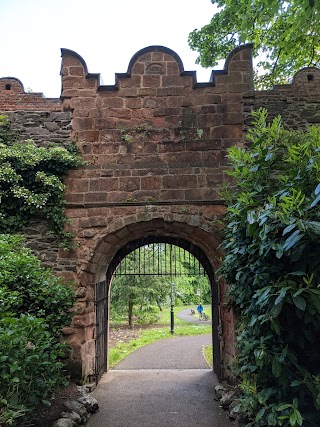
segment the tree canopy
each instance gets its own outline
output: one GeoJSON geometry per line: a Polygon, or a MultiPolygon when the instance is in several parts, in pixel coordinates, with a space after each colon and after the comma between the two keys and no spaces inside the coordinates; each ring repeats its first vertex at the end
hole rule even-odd
{"type": "Polygon", "coordinates": [[[300,69],[307,66],[318,66],[320,61],[320,38],[319,34],[320,20],[320,0],[231,0],[226,1],[218,0],[211,0],[213,4],[217,6],[218,10],[213,16],[210,23],[199,30],[196,29],[189,34],[189,44],[192,50],[199,52],[198,63],[205,67],[217,66],[218,61],[226,58],[229,53],[237,46],[246,43],[254,43],[254,58],[258,58],[255,73],[255,82],[257,87],[267,88],[276,83],[286,83],[300,69]]]}

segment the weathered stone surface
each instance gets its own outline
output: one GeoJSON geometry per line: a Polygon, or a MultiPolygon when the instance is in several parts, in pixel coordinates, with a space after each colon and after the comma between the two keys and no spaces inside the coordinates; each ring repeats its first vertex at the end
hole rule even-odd
{"type": "Polygon", "coordinates": [[[84,405],[81,403],[77,401],[71,400],[69,400],[65,402],[64,405],[70,412],[74,412],[78,414],[81,418],[81,421],[83,421],[87,419],[87,411],[84,405]]]}
{"type": "Polygon", "coordinates": [[[78,401],[79,402],[83,404],[89,413],[94,413],[98,411],[99,407],[97,400],[94,398],[89,394],[88,394],[79,398],[78,401]]]}
{"type": "Polygon", "coordinates": [[[77,413],[73,411],[71,412],[62,412],[60,415],[61,418],[65,418],[71,420],[74,426],[75,425],[79,425],[81,422],[81,416],[77,413]]]}
{"type": "Polygon", "coordinates": [[[76,425],[71,419],[65,418],[61,418],[54,422],[53,427],[74,427],[76,425]]]}

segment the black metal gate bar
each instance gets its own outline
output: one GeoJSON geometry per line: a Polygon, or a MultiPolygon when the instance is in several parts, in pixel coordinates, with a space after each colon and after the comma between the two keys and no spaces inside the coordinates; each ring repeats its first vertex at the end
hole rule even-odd
{"type": "MultiPolygon", "coordinates": [[[[115,272],[115,276],[126,276],[130,275],[147,276],[167,276],[178,277],[194,275],[201,276],[206,276],[205,260],[200,252],[195,247],[194,254],[192,254],[187,250],[188,256],[189,271],[187,272],[182,270],[181,265],[183,262],[186,266],[186,249],[170,243],[156,243],[158,242],[135,247],[131,250],[132,256],[132,262],[128,263],[126,255],[119,263],[115,272]],[[142,247],[144,247],[144,249],[141,254],[142,247]],[[164,258],[160,256],[164,253],[164,258]],[[166,258],[170,255],[170,259],[166,258]]],[[[128,256],[130,253],[128,250],[128,256]]]]}
{"type": "Polygon", "coordinates": [[[95,341],[95,349],[96,353],[95,366],[95,380],[97,384],[103,374],[107,368],[107,339],[108,299],[108,293],[106,284],[106,280],[100,282],[95,285],[95,300],[96,318],[95,341]]]}

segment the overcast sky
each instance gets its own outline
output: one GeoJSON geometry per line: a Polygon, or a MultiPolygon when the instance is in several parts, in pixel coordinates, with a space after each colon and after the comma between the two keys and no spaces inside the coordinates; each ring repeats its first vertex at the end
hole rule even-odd
{"type": "Polygon", "coordinates": [[[104,84],[114,84],[116,72],[126,72],[130,59],[138,50],[151,45],[161,45],[172,49],[181,57],[185,70],[197,70],[198,81],[209,81],[211,70],[195,65],[197,54],[188,47],[188,35],[193,29],[201,27],[209,23],[215,9],[210,0],[0,0],[0,77],[18,77],[22,82],[26,90],[30,89],[35,92],[43,92],[46,97],[60,97],[60,68],[61,58],[60,47],[73,50],[83,57],[87,64],[89,72],[100,73],[104,84]]]}

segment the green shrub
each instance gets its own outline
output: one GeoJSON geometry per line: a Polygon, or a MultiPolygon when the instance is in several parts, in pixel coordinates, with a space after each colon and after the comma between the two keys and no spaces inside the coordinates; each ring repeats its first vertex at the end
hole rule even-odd
{"type": "Polygon", "coordinates": [[[55,276],[47,269],[43,268],[38,258],[33,255],[29,249],[23,246],[23,240],[21,236],[13,235],[0,235],[0,304],[1,310],[0,318],[12,312],[15,317],[25,313],[40,318],[44,318],[48,326],[49,330],[54,336],[58,336],[63,326],[71,322],[72,314],[71,309],[74,302],[74,292],[71,286],[63,283],[61,279],[55,276]]]}
{"type": "Polygon", "coordinates": [[[26,418],[41,404],[46,402],[53,389],[62,384],[67,379],[60,360],[66,351],[66,346],[59,342],[59,338],[62,328],[70,323],[72,315],[71,309],[74,302],[74,291],[70,285],[65,284],[48,270],[42,267],[40,261],[24,246],[22,237],[14,235],[0,235],[0,385],[0,422],[13,423],[22,416],[26,418]]]}
{"type": "Polygon", "coordinates": [[[0,422],[12,423],[17,418],[27,415],[33,411],[41,404],[49,403],[50,393],[53,389],[65,382],[65,375],[63,371],[63,365],[59,360],[64,351],[63,345],[56,342],[49,332],[44,320],[33,317],[23,315],[19,318],[1,318],[0,323],[0,422]]]}
{"type": "Polygon", "coordinates": [[[150,305],[145,307],[142,307],[141,311],[136,309],[136,311],[137,319],[135,323],[140,324],[152,324],[158,322],[160,318],[160,311],[159,307],[150,305]]]}
{"type": "Polygon", "coordinates": [[[310,128],[305,132],[289,131],[282,129],[280,117],[270,124],[266,125],[267,111],[260,111],[254,114],[254,129],[247,134],[250,145],[247,149],[231,148],[229,154],[233,169],[231,173],[236,185],[229,194],[226,235],[224,245],[226,254],[220,272],[231,286],[230,303],[238,314],[238,342],[237,373],[242,393],[240,404],[248,417],[247,426],[315,426],[314,419],[320,409],[320,355],[318,348],[320,337],[320,217],[319,209],[320,195],[320,128],[310,128]]]}

